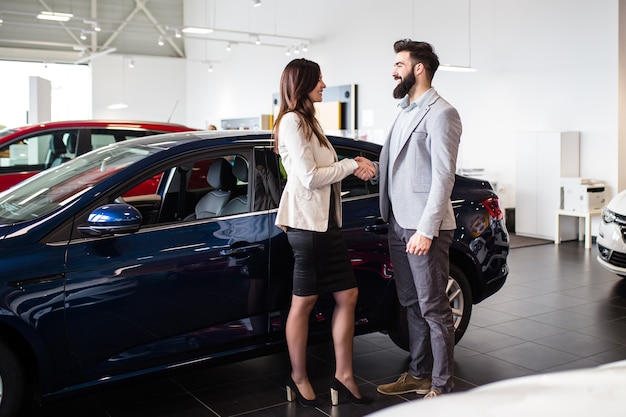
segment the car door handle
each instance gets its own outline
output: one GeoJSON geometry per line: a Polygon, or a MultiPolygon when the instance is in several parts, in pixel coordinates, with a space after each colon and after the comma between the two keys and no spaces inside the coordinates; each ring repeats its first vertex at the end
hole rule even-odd
{"type": "Polygon", "coordinates": [[[264,251],[264,244],[256,244],[254,245],[250,245],[235,247],[228,247],[230,248],[220,250],[220,255],[223,256],[244,257],[256,252],[264,251]]]}
{"type": "Polygon", "coordinates": [[[368,232],[378,234],[384,234],[388,232],[388,223],[380,223],[382,224],[377,224],[369,225],[364,228],[365,232],[368,232]]]}

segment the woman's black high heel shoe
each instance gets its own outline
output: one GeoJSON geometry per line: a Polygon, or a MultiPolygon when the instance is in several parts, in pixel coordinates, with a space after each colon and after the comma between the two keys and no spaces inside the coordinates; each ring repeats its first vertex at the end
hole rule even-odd
{"type": "Polygon", "coordinates": [[[302,396],[297,387],[290,375],[286,380],[287,401],[292,402],[297,399],[299,403],[303,406],[308,407],[321,407],[321,401],[317,398],[310,400],[307,399],[302,396]]]}
{"type": "Polygon", "coordinates": [[[338,405],[339,401],[339,395],[340,393],[348,398],[349,401],[354,405],[364,405],[371,404],[374,400],[373,398],[362,395],[360,398],[355,397],[348,388],[335,378],[332,379],[330,384],[331,400],[332,405],[334,406],[338,405]]]}

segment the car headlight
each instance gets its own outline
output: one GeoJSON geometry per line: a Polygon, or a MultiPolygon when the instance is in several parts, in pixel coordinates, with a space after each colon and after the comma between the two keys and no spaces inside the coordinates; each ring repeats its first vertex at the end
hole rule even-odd
{"type": "Polygon", "coordinates": [[[608,223],[606,224],[612,223],[614,222],[616,217],[614,213],[610,210],[605,208],[602,212],[602,218],[603,222],[608,223]]]}

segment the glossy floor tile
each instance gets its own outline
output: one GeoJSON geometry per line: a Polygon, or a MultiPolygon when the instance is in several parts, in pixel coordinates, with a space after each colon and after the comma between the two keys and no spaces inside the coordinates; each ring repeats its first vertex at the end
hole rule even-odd
{"type": "MultiPolygon", "coordinates": [[[[573,241],[557,245],[549,244],[513,249],[509,255],[510,277],[500,292],[474,307],[469,329],[455,350],[456,390],[461,391],[500,380],[548,372],[596,366],[600,364],[626,359],[626,284],[621,278],[602,269],[596,262],[597,248],[585,250],[582,242],[573,241]]],[[[392,381],[408,367],[407,353],[396,347],[385,334],[358,336],[355,340],[354,370],[362,393],[376,398],[374,404],[358,407],[344,401],[337,407],[331,406],[328,385],[333,372],[333,347],[327,343],[309,347],[310,378],[324,404],[319,408],[305,408],[297,404],[287,402],[283,380],[289,368],[285,352],[256,359],[121,385],[54,402],[41,407],[32,406],[24,410],[23,416],[54,417],[132,417],[299,416],[322,416],[345,417],[360,416],[407,401],[421,400],[418,395],[384,396],[376,393],[376,385],[392,381]]]]}

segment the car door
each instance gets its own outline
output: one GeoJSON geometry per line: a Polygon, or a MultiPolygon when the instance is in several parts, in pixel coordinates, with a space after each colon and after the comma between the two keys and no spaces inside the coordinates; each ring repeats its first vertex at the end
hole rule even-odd
{"type": "MultiPolygon", "coordinates": [[[[387,247],[387,226],[380,217],[378,198],[378,186],[361,180],[351,174],[342,181],[342,196],[343,220],[342,233],[348,247],[348,252],[355,274],[359,290],[359,297],[356,310],[356,324],[378,329],[386,329],[392,310],[388,307],[394,305],[395,290],[387,247]]],[[[273,251],[283,258],[282,263],[272,261],[271,285],[273,297],[271,320],[271,328],[277,338],[283,334],[287,314],[291,297],[293,260],[285,233],[274,238],[273,251]]],[[[320,297],[312,312],[310,319],[310,330],[312,335],[328,338],[334,307],[334,301],[331,294],[325,294],[320,297]]],[[[352,158],[363,155],[371,160],[378,160],[378,155],[373,152],[366,152],[356,148],[335,146],[339,159],[352,158]]],[[[279,168],[274,168],[280,178],[280,184],[286,181],[285,172],[279,168]]],[[[274,220],[276,210],[272,210],[272,217],[274,220]]],[[[281,162],[275,162],[279,167],[281,162]]]]}
{"type": "MultiPolygon", "coordinates": [[[[341,182],[343,217],[342,233],[347,245],[350,258],[355,274],[359,290],[359,297],[356,309],[357,333],[360,325],[371,326],[384,329],[391,317],[392,311],[389,307],[395,305],[396,292],[392,269],[388,251],[387,225],[380,216],[379,203],[379,186],[368,181],[363,181],[351,174],[341,182]]],[[[377,162],[379,157],[377,153],[354,147],[336,145],[335,148],[339,159],[361,156],[377,162]]]]}
{"type": "MultiPolygon", "coordinates": [[[[255,213],[249,205],[224,215],[197,219],[190,215],[205,194],[216,189],[207,182],[207,170],[219,158],[233,162],[236,156],[249,164],[252,154],[244,149],[233,153],[213,153],[175,162],[165,167],[158,195],[133,196],[128,203],[136,207],[143,213],[144,223],[140,231],[132,234],[95,238],[75,238],[67,245],[66,316],[69,348],[74,359],[73,369],[82,381],[169,364],[182,363],[204,357],[219,357],[265,341],[268,331],[268,319],[266,297],[269,245],[272,228],[264,212],[255,213]]],[[[230,200],[241,199],[247,200],[253,187],[247,173],[233,183],[230,200]]],[[[155,171],[147,171],[139,179],[144,180],[154,177],[155,171]]],[[[137,186],[137,181],[131,181],[118,194],[137,186]]]]}

